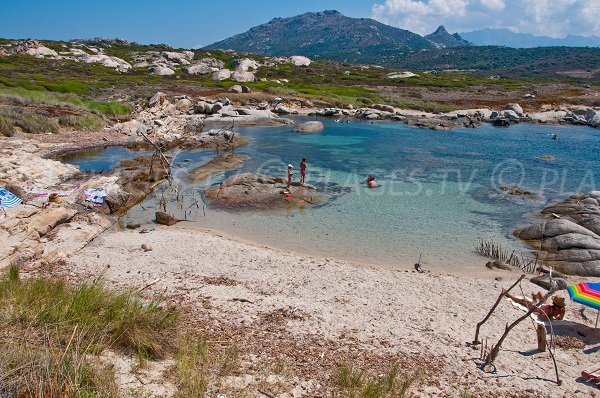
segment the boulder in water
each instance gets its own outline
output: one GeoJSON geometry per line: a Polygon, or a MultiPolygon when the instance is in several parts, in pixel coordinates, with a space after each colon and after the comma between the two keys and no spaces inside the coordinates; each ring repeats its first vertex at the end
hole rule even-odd
{"type": "Polygon", "coordinates": [[[300,133],[313,133],[322,131],[324,127],[323,123],[319,121],[310,121],[301,124],[292,130],[295,132],[300,133]]]}

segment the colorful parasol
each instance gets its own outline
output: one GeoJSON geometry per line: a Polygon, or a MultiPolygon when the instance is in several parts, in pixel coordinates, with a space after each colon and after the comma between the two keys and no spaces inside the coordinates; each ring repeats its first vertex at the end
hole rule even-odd
{"type": "Polygon", "coordinates": [[[574,301],[588,306],[597,309],[599,312],[596,321],[596,328],[598,325],[598,319],[600,316],[600,282],[583,282],[571,285],[567,287],[570,297],[574,301]]]}
{"type": "Polygon", "coordinates": [[[6,189],[0,187],[0,208],[10,208],[15,207],[21,204],[22,200],[12,193],[6,189]]]}

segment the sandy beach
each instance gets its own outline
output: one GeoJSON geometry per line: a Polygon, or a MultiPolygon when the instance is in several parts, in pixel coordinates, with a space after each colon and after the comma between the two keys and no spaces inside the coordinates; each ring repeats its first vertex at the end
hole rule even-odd
{"type": "MultiPolygon", "coordinates": [[[[277,333],[293,341],[322,341],[320,358],[330,354],[325,348],[330,344],[363,353],[407,359],[408,367],[424,368],[425,378],[413,390],[413,396],[458,396],[467,392],[476,396],[561,397],[597,397],[597,390],[577,380],[581,371],[597,367],[599,355],[600,330],[593,328],[594,313],[588,309],[581,313],[582,306],[568,301],[565,321],[553,324],[558,340],[556,356],[563,385],[557,386],[550,354],[536,352],[536,334],[531,321],[523,322],[510,333],[496,362],[497,373],[485,373],[478,368],[479,350],[467,346],[474,338],[475,324],[484,317],[502,289],[512,284],[519,276],[518,272],[492,271],[477,277],[436,272],[416,273],[408,263],[405,269],[394,270],[345,262],[329,258],[310,257],[243,242],[212,231],[187,230],[176,227],[159,227],[145,234],[134,231],[108,231],[53,271],[72,279],[81,280],[101,278],[115,288],[138,288],[158,280],[144,292],[165,296],[169,301],[195,309],[203,324],[239,330],[252,348],[251,341],[275,333],[265,321],[265,314],[283,314],[277,333]],[[141,244],[150,246],[151,251],[142,251],[141,244]]],[[[491,344],[499,338],[505,325],[523,314],[505,299],[480,333],[491,344]]],[[[276,358],[279,352],[273,351],[246,353],[247,358],[276,358]]],[[[522,283],[523,293],[527,295],[540,289],[526,280],[522,283]]],[[[296,379],[294,384],[314,382],[318,375],[306,373],[303,380],[296,379]]],[[[303,396],[314,396],[308,387],[303,396]]],[[[311,359],[319,363],[319,354],[311,359]]]]}

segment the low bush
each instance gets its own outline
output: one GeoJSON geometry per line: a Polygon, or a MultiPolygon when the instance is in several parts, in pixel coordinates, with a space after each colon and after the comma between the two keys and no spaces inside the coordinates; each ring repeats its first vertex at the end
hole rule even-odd
{"type": "Polygon", "coordinates": [[[161,358],[174,350],[175,343],[173,337],[178,317],[176,312],[153,301],[146,302],[129,293],[116,293],[99,284],[67,285],[63,280],[33,279],[20,279],[17,268],[11,267],[8,273],[0,279],[0,339],[4,342],[0,347],[0,392],[7,392],[9,396],[82,396],[105,397],[117,396],[114,376],[108,367],[100,362],[96,355],[107,349],[135,355],[141,360],[148,358],[161,358]]]}

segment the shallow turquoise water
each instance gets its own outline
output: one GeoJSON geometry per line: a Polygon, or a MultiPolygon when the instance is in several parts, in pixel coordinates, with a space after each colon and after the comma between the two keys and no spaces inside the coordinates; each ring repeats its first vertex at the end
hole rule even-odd
{"type": "Polygon", "coordinates": [[[72,164],[78,167],[83,171],[92,172],[105,172],[110,171],[117,167],[122,160],[130,160],[142,156],[151,154],[151,152],[137,150],[133,150],[119,146],[113,146],[104,148],[96,148],[65,155],[61,159],[64,163],[72,164]]]}
{"type": "MultiPolygon", "coordinates": [[[[545,126],[521,124],[503,130],[486,125],[479,129],[461,129],[450,131],[436,131],[411,128],[403,124],[356,122],[348,124],[324,120],[326,128],[321,134],[301,135],[292,133],[290,127],[239,129],[251,142],[235,152],[251,156],[240,171],[285,176],[285,165],[292,163],[297,170],[302,157],[308,158],[308,182],[334,197],[330,203],[305,210],[254,213],[242,212],[230,213],[203,207],[200,197],[203,186],[218,183],[225,177],[240,170],[233,171],[203,184],[190,185],[185,176],[186,170],[211,159],[215,151],[180,152],[177,162],[181,168],[177,175],[181,190],[187,192],[185,203],[171,204],[168,210],[192,221],[183,225],[218,229],[257,242],[313,254],[384,264],[396,267],[411,266],[423,252],[423,263],[434,268],[480,269],[485,261],[471,252],[479,237],[492,237],[507,247],[526,253],[527,249],[510,236],[513,229],[531,221],[544,205],[578,191],[587,191],[599,188],[595,174],[600,168],[600,132],[591,128],[545,126]],[[518,185],[535,193],[533,198],[511,197],[496,189],[502,185],[518,185]],[[369,174],[376,174],[380,187],[369,191],[361,182],[369,174]],[[557,160],[547,161],[538,159],[542,155],[553,155],[557,160]],[[560,135],[558,141],[550,140],[553,133],[560,135]]],[[[151,223],[162,187],[142,205],[131,210],[126,219],[151,223]]]]}

